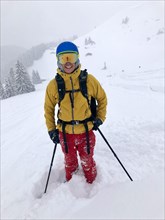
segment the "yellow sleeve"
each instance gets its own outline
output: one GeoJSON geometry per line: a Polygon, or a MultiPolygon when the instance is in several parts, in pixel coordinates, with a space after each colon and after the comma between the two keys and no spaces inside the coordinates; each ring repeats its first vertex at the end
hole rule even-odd
{"type": "Polygon", "coordinates": [[[58,96],[57,85],[55,81],[55,79],[54,79],[50,81],[46,89],[45,97],[44,110],[44,115],[46,120],[46,124],[48,131],[54,130],[56,128],[55,121],[55,107],[58,102],[58,96]]]}
{"type": "Polygon", "coordinates": [[[93,75],[89,74],[88,81],[87,81],[89,85],[88,88],[88,93],[96,99],[98,104],[97,112],[97,116],[96,117],[101,119],[104,123],[104,121],[106,118],[107,101],[106,93],[105,92],[103,88],[99,82],[93,75]]]}

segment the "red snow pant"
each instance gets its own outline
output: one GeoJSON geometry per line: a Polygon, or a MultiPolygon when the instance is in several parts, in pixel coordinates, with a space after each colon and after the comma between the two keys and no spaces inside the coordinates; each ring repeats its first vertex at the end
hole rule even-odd
{"type": "Polygon", "coordinates": [[[78,134],[67,134],[66,132],[66,137],[68,148],[68,153],[65,152],[65,147],[64,143],[63,134],[62,132],[59,132],[60,143],[63,151],[65,160],[65,164],[66,180],[69,181],[72,177],[73,172],[75,172],[78,168],[78,159],[77,154],[78,152],[81,161],[81,165],[83,169],[86,180],[88,183],[92,183],[95,179],[97,174],[96,165],[96,164],[93,158],[94,153],[95,139],[95,135],[93,131],[89,131],[89,132],[90,154],[87,153],[87,146],[86,133],[78,134]]]}

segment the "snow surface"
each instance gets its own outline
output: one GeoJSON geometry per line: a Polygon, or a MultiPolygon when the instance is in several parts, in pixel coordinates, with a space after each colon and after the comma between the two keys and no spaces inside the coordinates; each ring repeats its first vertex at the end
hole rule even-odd
{"type": "Polygon", "coordinates": [[[87,35],[83,36],[75,41],[79,46],[82,68],[86,68],[99,79],[108,96],[108,108],[106,121],[100,128],[116,153],[128,171],[134,181],[131,182],[98,132],[96,132],[97,140],[95,151],[95,160],[97,164],[98,174],[96,181],[91,185],[86,183],[81,168],[78,173],[74,175],[71,181],[63,184],[64,176],[64,159],[59,145],[58,145],[48,187],[47,194],[43,194],[53,151],[53,145],[48,136],[44,116],[44,99],[46,87],[49,81],[56,74],[56,58],[52,51],[47,50],[41,59],[35,62],[29,70],[30,74],[33,69],[38,70],[42,78],[47,79],[42,84],[36,86],[36,91],[28,94],[24,94],[1,101],[1,219],[131,219],[164,219],[164,65],[163,42],[164,34],[156,34],[159,29],[163,28],[163,3],[148,2],[117,14],[108,21],[87,35]],[[85,38],[90,36],[95,41],[95,45],[84,46],[85,38]],[[120,23],[127,15],[130,19],[128,24],[124,26],[120,23]],[[108,69],[102,70],[105,61],[108,69]],[[87,52],[92,52],[92,56],[86,56],[87,52]],[[152,37],[148,42],[145,37],[152,37]]]}

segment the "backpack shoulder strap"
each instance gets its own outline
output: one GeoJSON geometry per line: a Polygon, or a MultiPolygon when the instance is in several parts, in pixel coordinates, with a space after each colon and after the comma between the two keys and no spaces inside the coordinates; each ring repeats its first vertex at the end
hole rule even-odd
{"type": "Polygon", "coordinates": [[[91,97],[91,101],[90,102],[88,96],[87,83],[87,79],[88,73],[86,69],[82,71],[81,72],[79,77],[80,89],[84,97],[86,98],[91,110],[92,116],[94,118],[96,118],[97,111],[97,107],[96,100],[94,97],[91,97]]]}
{"type": "Polygon", "coordinates": [[[65,95],[65,83],[63,78],[57,73],[55,77],[55,79],[57,83],[58,89],[59,99],[59,103],[62,101],[65,95]]]}
{"type": "MultiPolygon", "coordinates": [[[[88,73],[86,68],[85,70],[81,70],[81,72],[79,76],[80,92],[81,90],[82,95],[86,98],[89,105],[90,105],[90,103],[88,97],[87,83],[87,79],[88,73]]],[[[65,87],[65,83],[63,78],[57,73],[55,77],[55,79],[57,83],[58,88],[59,100],[59,104],[63,99],[64,97],[66,92],[65,87]]]]}
{"type": "Polygon", "coordinates": [[[88,74],[87,69],[83,70],[82,70],[80,74],[79,79],[80,89],[83,96],[87,99],[89,105],[88,93],[87,86],[87,78],[88,74]]]}

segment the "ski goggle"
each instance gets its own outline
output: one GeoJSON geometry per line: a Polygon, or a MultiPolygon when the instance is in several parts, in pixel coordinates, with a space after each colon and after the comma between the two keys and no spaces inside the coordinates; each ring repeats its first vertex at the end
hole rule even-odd
{"type": "Polygon", "coordinates": [[[77,59],[78,61],[79,55],[80,54],[74,53],[65,53],[57,55],[58,62],[61,64],[64,64],[68,62],[72,63],[76,63],[77,59]]]}

